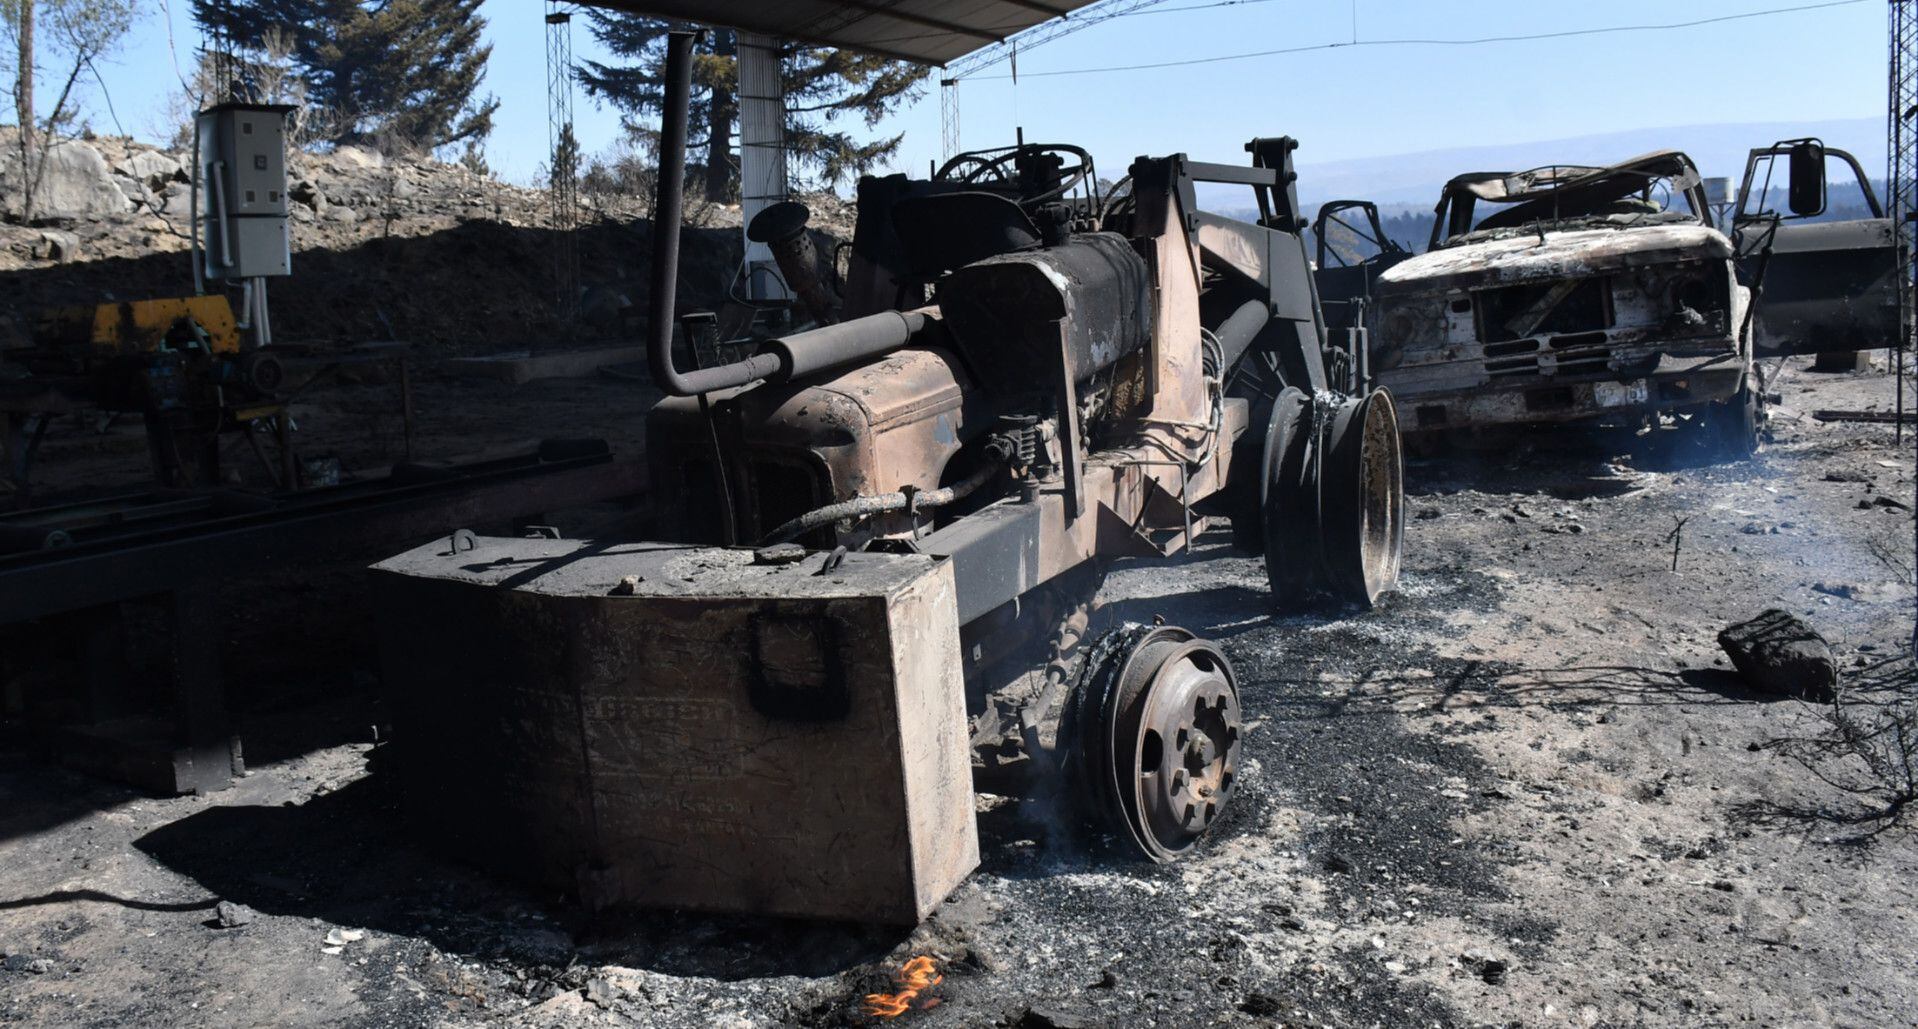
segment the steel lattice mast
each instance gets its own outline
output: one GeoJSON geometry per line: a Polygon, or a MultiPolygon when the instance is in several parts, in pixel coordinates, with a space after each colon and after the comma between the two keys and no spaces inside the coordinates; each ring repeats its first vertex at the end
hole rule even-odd
{"type": "MultiPolygon", "coordinates": [[[[1913,349],[1914,301],[1912,290],[1918,289],[1918,281],[1914,281],[1914,235],[1918,235],[1914,212],[1918,210],[1918,0],[1889,0],[1889,48],[1887,210],[1897,242],[1897,281],[1910,288],[1898,289],[1900,339],[1891,354],[1895,369],[1897,423],[1901,434],[1905,404],[1905,364],[1913,349]]],[[[1912,652],[1918,656],[1918,624],[1913,625],[1912,652]]],[[[1914,546],[1918,549],[1918,525],[1914,525],[1914,546]]]]}
{"type": "Polygon", "coordinates": [[[555,305],[561,324],[571,329],[579,302],[578,206],[577,201],[579,150],[573,127],[571,21],[571,5],[548,0],[546,17],[546,65],[549,107],[549,179],[550,225],[553,236],[555,305]]]}
{"type": "MultiPolygon", "coordinates": [[[[1900,282],[1913,282],[1913,211],[1918,208],[1918,111],[1918,0],[1889,0],[1890,73],[1887,116],[1888,128],[1887,214],[1893,219],[1899,243],[1900,282]]],[[[1909,350],[1912,342],[1913,302],[1910,294],[1900,291],[1903,334],[1899,350],[1909,350]]]]}

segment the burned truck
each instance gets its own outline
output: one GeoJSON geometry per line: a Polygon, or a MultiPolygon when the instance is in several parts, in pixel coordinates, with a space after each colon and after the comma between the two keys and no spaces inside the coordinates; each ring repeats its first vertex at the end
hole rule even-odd
{"type": "Polygon", "coordinates": [[[1456,176],[1442,190],[1427,253],[1391,252],[1389,264],[1364,279],[1345,278],[1346,292],[1364,288],[1371,372],[1407,409],[1406,431],[1416,433],[1512,424],[1582,421],[1640,422],[1664,412],[1695,423],[1726,448],[1747,454],[1756,446],[1758,410],[1746,316],[1752,290],[1739,282],[1732,240],[1715,226],[1696,167],[1683,153],[1665,150],[1608,167],[1552,166],[1520,172],[1485,172],[1456,176]]]}
{"type": "Polygon", "coordinates": [[[1756,358],[1897,346],[1900,339],[1895,233],[1856,158],[1814,139],[1799,139],[1752,150],[1728,225],[1720,225],[1692,160],[1677,151],[1659,151],[1608,167],[1554,165],[1522,172],[1483,172],[1456,176],[1441,192],[1426,253],[1415,254],[1384,237],[1375,206],[1358,200],[1327,204],[1318,219],[1318,283],[1332,327],[1368,336],[1368,371],[1407,408],[1406,433],[1425,436],[1492,426],[1574,422],[1679,429],[1722,456],[1747,456],[1757,447],[1763,394],[1754,375],[1756,358]],[[1828,206],[1830,183],[1856,182],[1856,202],[1828,206]]]}
{"type": "MultiPolygon", "coordinates": [[[[1242,702],[1232,664],[1216,644],[1157,621],[1089,632],[1089,608],[1109,562],[1176,555],[1216,525],[1264,552],[1276,603],[1373,602],[1397,580],[1402,530],[1401,462],[1394,402],[1328,355],[1293,182],[1291,139],[1253,139],[1249,167],[1206,163],[1179,154],[1135,159],[1121,184],[1106,190],[1085,149],[1034,143],[958,155],[926,178],[865,178],[846,268],[822,267],[797,204],[767,208],[749,229],[768,244],[815,327],[760,340],[734,362],[684,369],[673,352],[677,233],[655,233],[650,348],[652,380],[669,396],[647,414],[651,539],[501,538],[462,532],[381,563],[376,574],[398,767],[412,819],[448,850],[597,905],[620,904],[901,923],[918,922],[979,862],[974,790],[1031,799],[1139,859],[1166,862],[1190,851],[1224,812],[1241,774],[1242,702]],[[1257,221],[1228,220],[1197,208],[1199,181],[1237,184],[1257,196],[1257,221]]],[[[679,222],[692,39],[679,32],[669,43],[658,219],[679,222]]]]}

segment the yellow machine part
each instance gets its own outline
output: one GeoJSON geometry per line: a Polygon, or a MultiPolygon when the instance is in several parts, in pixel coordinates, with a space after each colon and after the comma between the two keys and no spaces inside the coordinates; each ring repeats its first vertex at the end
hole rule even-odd
{"type": "Polygon", "coordinates": [[[153,351],[169,341],[177,344],[187,337],[182,322],[193,322],[205,335],[212,353],[238,353],[241,341],[236,318],[228,298],[220,294],[209,295],[116,302],[48,310],[41,316],[36,334],[41,345],[87,345],[107,351],[124,353],[153,351]]]}

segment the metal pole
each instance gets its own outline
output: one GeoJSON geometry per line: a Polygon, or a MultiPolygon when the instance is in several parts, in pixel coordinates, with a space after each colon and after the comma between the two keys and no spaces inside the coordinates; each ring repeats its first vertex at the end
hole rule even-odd
{"type": "MultiPolygon", "coordinates": [[[[1898,439],[1902,442],[1906,360],[1913,352],[1913,325],[1918,319],[1913,297],[1918,290],[1918,255],[1913,254],[1918,242],[1918,3],[1913,0],[1891,0],[1888,6],[1889,24],[1888,155],[1887,207],[1897,247],[1899,337],[1890,353],[1896,369],[1898,439]]],[[[1918,621],[1914,621],[1910,652],[1918,656],[1918,621]]],[[[1918,522],[1914,522],[1914,550],[1918,553],[1918,522]]],[[[1918,481],[1914,481],[1913,500],[1918,503],[1918,481]]]]}
{"type": "Polygon", "coordinates": [[[201,224],[200,219],[200,196],[203,180],[202,173],[206,159],[201,155],[202,127],[205,121],[204,112],[196,112],[193,139],[193,166],[189,197],[189,238],[195,296],[205,295],[201,224]]]}
{"type": "MultiPolygon", "coordinates": [[[[739,104],[742,231],[761,210],[788,199],[787,151],[784,135],[785,116],[783,84],[779,67],[779,39],[756,33],[740,32],[737,36],[738,100],[739,104]]],[[[746,295],[753,300],[787,300],[791,295],[778,276],[774,257],[767,245],[745,238],[746,295]]]]}
{"type": "Polygon", "coordinates": [[[663,389],[675,377],[671,349],[681,222],[683,217],[683,189],[688,128],[692,49],[698,33],[677,31],[669,33],[664,79],[656,197],[653,214],[653,247],[649,305],[652,368],[663,389]]]}
{"type": "Polygon", "coordinates": [[[960,151],[961,138],[958,78],[941,78],[940,85],[942,137],[942,161],[949,160],[960,151]]]}
{"type": "Polygon", "coordinates": [[[414,455],[414,419],[413,400],[408,362],[403,352],[397,361],[398,369],[398,382],[400,394],[404,447],[404,460],[411,461],[414,455]]]}
{"type": "MultiPolygon", "coordinates": [[[[1918,176],[1918,154],[1914,154],[1913,118],[1918,115],[1918,32],[1912,0],[1891,0],[1888,8],[1890,56],[1887,119],[1887,153],[1886,212],[1891,221],[1896,249],[1896,281],[1906,288],[1914,285],[1913,236],[1914,178],[1918,176]]],[[[1893,361],[1897,413],[1896,440],[1902,444],[1902,416],[1905,406],[1905,360],[1909,352],[1914,311],[1910,289],[1901,288],[1897,295],[1899,335],[1889,355],[1893,361]]]]}

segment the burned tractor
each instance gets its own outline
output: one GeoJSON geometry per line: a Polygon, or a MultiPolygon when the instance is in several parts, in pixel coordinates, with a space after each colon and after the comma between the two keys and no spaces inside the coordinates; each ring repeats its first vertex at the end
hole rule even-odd
{"type": "MultiPolygon", "coordinates": [[[[1118,187],[1102,191],[1091,156],[1076,146],[1030,144],[957,156],[925,180],[898,175],[862,180],[847,271],[823,276],[797,204],[770,208],[753,227],[818,325],[760,343],[734,362],[684,371],[672,354],[677,234],[656,233],[650,349],[652,378],[667,394],[646,425],[656,542],[487,539],[463,533],[378,566],[400,763],[412,808],[439,838],[588,901],[912,923],[921,919],[978,863],[973,789],[1070,802],[1138,856],[1163,863],[1189,851],[1230,800],[1240,768],[1241,703],[1231,663],[1217,646],[1173,625],[1129,626],[1087,639],[1087,606],[1111,560],[1171,556],[1228,519],[1240,541],[1265,553],[1276,602],[1289,606],[1324,597],[1369,604],[1397,580],[1402,519],[1398,425],[1389,395],[1365,390],[1353,352],[1328,347],[1302,239],[1288,138],[1252,140],[1250,167],[1203,164],[1180,155],[1136,159],[1118,187]],[[1237,183],[1257,194],[1258,222],[1233,221],[1197,209],[1197,182],[1237,183]]],[[[690,37],[671,43],[658,219],[679,220],[690,37]]]]}

